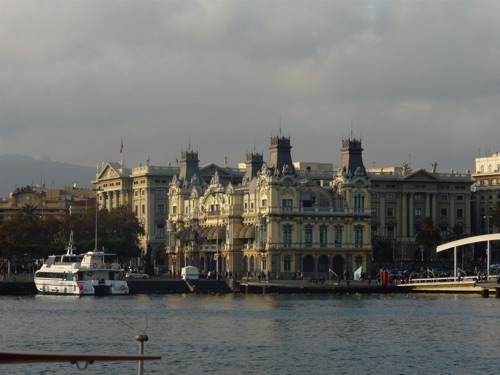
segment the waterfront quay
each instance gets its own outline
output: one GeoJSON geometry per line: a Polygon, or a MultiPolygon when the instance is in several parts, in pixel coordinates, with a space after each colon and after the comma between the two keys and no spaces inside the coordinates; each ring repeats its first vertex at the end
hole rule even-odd
{"type": "MultiPolygon", "coordinates": [[[[276,280],[260,281],[256,279],[246,278],[236,281],[232,279],[210,280],[185,280],[178,278],[170,278],[163,276],[153,276],[146,280],[128,280],[130,295],[147,294],[187,294],[191,293],[206,294],[222,294],[233,293],[256,294],[317,294],[321,293],[332,294],[354,294],[358,293],[369,294],[414,293],[438,293],[475,294],[485,297],[492,295],[500,299],[500,284],[493,281],[478,282],[474,280],[463,281],[443,280],[431,280],[421,279],[417,283],[382,285],[374,281],[336,280],[315,281],[305,280],[276,280]]],[[[32,295],[37,293],[32,277],[27,274],[19,274],[4,281],[0,281],[0,295],[32,295]]]]}

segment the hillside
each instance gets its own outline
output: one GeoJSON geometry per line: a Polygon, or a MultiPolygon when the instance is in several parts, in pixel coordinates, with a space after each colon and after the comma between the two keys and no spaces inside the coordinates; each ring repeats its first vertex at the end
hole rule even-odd
{"type": "Polygon", "coordinates": [[[6,198],[17,187],[29,185],[39,185],[43,182],[47,188],[62,188],[76,184],[77,187],[84,188],[93,188],[91,181],[95,179],[96,173],[96,168],[80,166],[52,160],[46,157],[42,160],[37,160],[31,157],[19,155],[0,155],[0,198],[6,198]]]}

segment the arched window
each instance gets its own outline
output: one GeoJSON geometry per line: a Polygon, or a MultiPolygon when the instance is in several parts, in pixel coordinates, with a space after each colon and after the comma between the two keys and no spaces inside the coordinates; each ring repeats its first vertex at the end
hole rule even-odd
{"type": "Polygon", "coordinates": [[[303,271],[306,272],[314,272],[314,258],[310,255],[306,255],[303,259],[303,271]]]}
{"type": "Polygon", "coordinates": [[[325,255],[321,255],[318,259],[318,272],[321,273],[326,273],[328,272],[329,264],[328,257],[325,255]]]}
{"type": "Polygon", "coordinates": [[[354,208],[355,212],[362,212],[364,209],[365,198],[363,193],[361,192],[356,192],[354,196],[354,208]]]}

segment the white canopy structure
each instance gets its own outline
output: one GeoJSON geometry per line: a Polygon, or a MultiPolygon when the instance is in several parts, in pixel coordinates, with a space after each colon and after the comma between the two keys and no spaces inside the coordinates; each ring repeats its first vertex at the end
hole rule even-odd
{"type": "Polygon", "coordinates": [[[487,242],[487,247],[486,251],[487,259],[487,274],[489,278],[490,266],[490,241],[500,240],[500,233],[491,234],[469,237],[465,238],[443,244],[438,246],[436,250],[438,252],[454,248],[454,276],[457,277],[457,247],[469,244],[477,243],[482,242],[487,242]]]}

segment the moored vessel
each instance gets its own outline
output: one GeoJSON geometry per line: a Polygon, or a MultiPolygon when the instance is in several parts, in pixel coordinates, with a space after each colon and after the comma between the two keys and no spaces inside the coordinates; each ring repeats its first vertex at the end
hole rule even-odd
{"type": "Polygon", "coordinates": [[[91,251],[84,254],[74,254],[75,249],[73,241],[73,233],[71,233],[65,254],[61,255],[53,255],[49,256],[42,266],[35,274],[34,280],[38,293],[45,294],[80,295],[121,295],[129,293],[128,285],[125,279],[125,271],[115,259],[117,255],[100,251],[91,251]]]}

